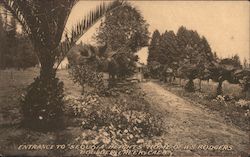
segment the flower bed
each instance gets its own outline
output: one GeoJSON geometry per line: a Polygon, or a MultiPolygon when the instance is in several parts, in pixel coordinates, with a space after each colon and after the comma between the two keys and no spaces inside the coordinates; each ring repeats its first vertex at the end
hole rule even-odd
{"type": "Polygon", "coordinates": [[[81,125],[83,131],[82,135],[76,138],[78,142],[86,144],[130,144],[139,144],[144,143],[146,139],[150,139],[154,137],[162,135],[164,133],[163,114],[155,109],[154,109],[143,99],[143,95],[135,85],[131,85],[130,87],[124,87],[118,88],[121,90],[116,90],[117,96],[115,97],[101,97],[96,94],[92,93],[88,93],[83,95],[79,97],[66,97],[65,100],[70,107],[67,110],[68,114],[82,120],[78,122],[80,127],[81,125]]]}

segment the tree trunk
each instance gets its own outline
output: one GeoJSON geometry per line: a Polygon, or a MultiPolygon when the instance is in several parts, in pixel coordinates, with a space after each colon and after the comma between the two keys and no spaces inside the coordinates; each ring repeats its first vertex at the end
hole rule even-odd
{"type": "Polygon", "coordinates": [[[203,80],[199,79],[199,91],[201,91],[201,85],[202,81],[203,80]]]}
{"type": "Polygon", "coordinates": [[[219,81],[218,83],[217,92],[216,94],[218,95],[222,95],[223,94],[222,87],[223,81],[219,81]]]}
{"type": "Polygon", "coordinates": [[[56,77],[56,73],[53,67],[55,61],[54,57],[47,53],[41,62],[40,74],[30,86],[28,87],[26,96],[24,98],[21,102],[23,114],[23,122],[24,126],[37,130],[45,131],[57,129],[62,128],[63,124],[62,118],[63,114],[63,83],[59,81],[56,77]]]}
{"type": "Polygon", "coordinates": [[[189,80],[185,86],[185,90],[188,92],[195,92],[195,89],[193,79],[189,79],[189,80]]]}

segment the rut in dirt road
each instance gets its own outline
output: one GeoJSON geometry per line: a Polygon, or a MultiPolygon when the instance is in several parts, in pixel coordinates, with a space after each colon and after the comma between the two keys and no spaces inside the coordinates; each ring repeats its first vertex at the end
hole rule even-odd
{"type": "Polygon", "coordinates": [[[166,123],[166,128],[167,132],[166,137],[167,142],[171,143],[194,144],[222,145],[232,145],[234,150],[242,152],[246,152],[248,148],[248,134],[245,132],[240,130],[233,125],[226,124],[223,117],[214,113],[209,112],[209,110],[205,109],[199,104],[194,104],[166,90],[156,83],[152,82],[147,82],[145,83],[141,83],[140,85],[142,89],[146,94],[146,99],[153,105],[169,112],[167,116],[166,123]]]}

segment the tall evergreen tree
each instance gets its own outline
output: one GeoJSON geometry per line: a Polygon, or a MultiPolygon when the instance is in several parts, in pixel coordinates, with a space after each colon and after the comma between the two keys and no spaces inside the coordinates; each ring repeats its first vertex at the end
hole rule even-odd
{"type": "Polygon", "coordinates": [[[157,30],[156,29],[153,33],[151,41],[148,48],[148,57],[147,61],[149,65],[154,61],[158,62],[159,54],[160,50],[159,49],[161,39],[161,35],[159,31],[157,30]]]}
{"type": "Polygon", "coordinates": [[[160,43],[160,53],[159,62],[162,64],[166,65],[171,68],[175,68],[178,63],[179,57],[178,45],[176,36],[174,32],[172,31],[167,31],[162,35],[162,39],[160,43]]]}
{"type": "Polygon", "coordinates": [[[186,89],[191,92],[193,92],[195,88],[194,87],[193,79],[197,78],[204,79],[206,74],[203,72],[207,71],[206,69],[210,66],[212,61],[214,60],[212,52],[210,46],[207,41],[205,37],[200,37],[200,36],[197,32],[192,30],[187,30],[184,26],[180,27],[177,33],[178,44],[181,52],[183,54],[181,59],[179,60],[181,61],[180,66],[183,72],[185,77],[186,77],[190,80],[189,81],[186,86],[186,89]]]}

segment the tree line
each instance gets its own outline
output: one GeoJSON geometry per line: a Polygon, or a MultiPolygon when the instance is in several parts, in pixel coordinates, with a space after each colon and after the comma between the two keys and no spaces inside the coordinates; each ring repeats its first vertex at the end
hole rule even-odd
{"type": "Polygon", "coordinates": [[[237,54],[227,58],[219,58],[216,52],[213,52],[206,38],[206,37],[199,35],[197,31],[189,30],[185,27],[181,26],[178,30],[176,34],[172,31],[166,31],[162,34],[157,30],[154,31],[148,49],[148,65],[145,74],[146,77],[158,78],[166,82],[172,82],[176,78],[188,80],[185,86],[185,90],[189,92],[194,92],[195,88],[193,80],[198,78],[200,81],[200,90],[201,88],[201,80],[212,80],[219,83],[216,91],[217,95],[221,95],[223,93],[222,88],[222,83],[225,81],[236,84],[242,84],[242,80],[244,81],[249,76],[246,68],[247,66],[246,59],[244,62],[244,66],[241,65],[240,59],[237,54]]]}
{"type": "Polygon", "coordinates": [[[17,29],[17,24],[16,19],[15,19],[10,15],[6,9],[2,9],[2,13],[0,15],[0,39],[1,43],[0,44],[0,69],[12,68],[21,69],[25,69],[29,67],[32,67],[38,64],[38,60],[37,57],[34,52],[34,49],[30,41],[27,36],[22,32],[18,32],[17,29]]]}

